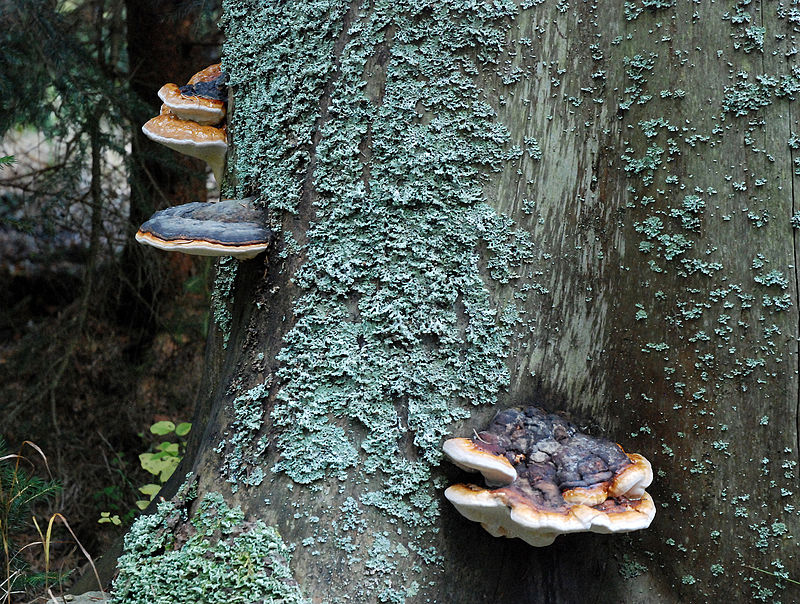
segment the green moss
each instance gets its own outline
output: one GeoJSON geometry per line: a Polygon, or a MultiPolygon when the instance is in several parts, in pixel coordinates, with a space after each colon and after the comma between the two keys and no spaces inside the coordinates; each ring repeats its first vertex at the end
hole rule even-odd
{"type": "Polygon", "coordinates": [[[227,604],[261,602],[267,603],[300,604],[306,602],[289,569],[289,552],[277,531],[260,521],[248,522],[239,508],[228,508],[220,494],[208,493],[200,501],[190,519],[187,512],[191,497],[180,506],[168,501],[160,503],[155,514],[139,517],[125,537],[124,551],[118,562],[119,573],[112,588],[112,603],[117,604],[227,604]]]}

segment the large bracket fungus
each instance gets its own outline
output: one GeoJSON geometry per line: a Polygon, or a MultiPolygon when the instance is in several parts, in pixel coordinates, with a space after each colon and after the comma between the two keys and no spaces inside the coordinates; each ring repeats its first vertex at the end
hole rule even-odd
{"type": "Polygon", "coordinates": [[[215,64],[199,72],[192,77],[187,85],[180,87],[172,83],[165,84],[157,93],[163,102],[160,115],[148,121],[142,128],[145,135],[152,140],[183,154],[205,160],[211,168],[219,184],[223,173],[227,151],[227,134],[225,125],[221,123],[225,120],[228,92],[226,74],[222,72],[219,64],[215,64]]]}
{"type": "Polygon", "coordinates": [[[251,258],[267,249],[274,238],[272,231],[266,227],[263,212],[253,204],[253,198],[226,200],[215,203],[194,202],[160,210],[141,226],[136,235],[136,241],[164,250],[204,256],[231,256],[241,259],[251,258]]]}
{"type": "Polygon", "coordinates": [[[457,484],[446,489],[445,495],[464,517],[481,523],[492,536],[519,537],[534,546],[550,545],[559,534],[588,531],[600,533],[628,532],[649,527],[655,513],[654,501],[644,489],[652,482],[652,468],[642,455],[625,453],[620,446],[608,440],[582,434],[576,426],[559,416],[534,407],[509,409],[499,413],[486,430],[478,433],[472,439],[456,438],[445,441],[443,449],[447,456],[462,469],[481,472],[488,485],[500,488],[488,489],[473,485],[457,484]]]}

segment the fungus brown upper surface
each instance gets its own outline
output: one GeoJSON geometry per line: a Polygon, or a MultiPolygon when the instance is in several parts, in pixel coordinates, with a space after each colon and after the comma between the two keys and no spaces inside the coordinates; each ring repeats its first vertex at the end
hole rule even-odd
{"type": "Polygon", "coordinates": [[[221,63],[217,63],[211,65],[196,73],[190,78],[187,84],[189,85],[193,85],[199,82],[215,80],[221,76],[223,72],[222,71],[221,63]]]}
{"type": "Polygon", "coordinates": [[[158,92],[159,97],[172,113],[182,120],[190,120],[202,125],[217,125],[225,118],[228,95],[227,82],[227,74],[219,73],[216,77],[209,79],[200,79],[193,83],[180,87],[173,83],[165,84],[158,92]]]}
{"type": "Polygon", "coordinates": [[[226,104],[224,100],[206,97],[194,93],[193,87],[179,87],[173,83],[167,83],[158,92],[158,96],[170,111],[180,119],[194,121],[201,125],[217,125],[226,117],[226,104]]]}
{"type": "Polygon", "coordinates": [[[194,82],[180,87],[180,92],[187,96],[194,96],[221,101],[226,104],[228,97],[228,90],[227,86],[228,78],[226,73],[222,72],[215,77],[207,79],[200,79],[194,82]]]}
{"type": "Polygon", "coordinates": [[[655,505],[644,489],[652,482],[652,470],[648,461],[640,455],[625,453],[620,446],[606,439],[585,435],[566,419],[534,407],[509,409],[499,413],[486,430],[476,434],[472,439],[449,439],[444,446],[445,453],[460,467],[482,472],[490,485],[505,484],[500,488],[491,490],[472,485],[452,485],[444,494],[466,518],[480,522],[494,536],[519,537],[534,546],[550,545],[558,534],[583,531],[606,533],[630,531],[648,527],[655,514],[655,505]],[[516,478],[509,472],[497,474],[505,461],[513,470],[516,478]],[[465,451],[476,451],[481,454],[466,455],[465,451]]]}
{"type": "Polygon", "coordinates": [[[225,200],[215,203],[194,202],[160,210],[141,226],[136,235],[136,241],[165,250],[205,256],[231,256],[241,259],[252,258],[269,247],[274,238],[272,231],[265,226],[264,215],[253,203],[253,198],[237,200],[225,200]]]}
{"type": "Polygon", "coordinates": [[[207,162],[211,168],[217,181],[220,182],[224,169],[225,159],[227,152],[227,135],[224,127],[202,125],[194,121],[180,119],[170,111],[162,109],[162,113],[144,124],[141,129],[147,137],[180,153],[201,159],[207,162]]]}

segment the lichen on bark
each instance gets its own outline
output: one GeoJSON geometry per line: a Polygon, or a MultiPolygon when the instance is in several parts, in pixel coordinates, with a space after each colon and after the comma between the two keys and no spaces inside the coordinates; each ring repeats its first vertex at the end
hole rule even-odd
{"type": "Polygon", "coordinates": [[[161,501],[155,513],[138,518],[126,536],[123,555],[118,560],[118,575],[114,582],[111,601],[115,604],[183,604],[190,602],[202,602],[206,604],[248,604],[254,602],[281,602],[285,604],[303,604],[307,603],[289,569],[289,551],[275,528],[265,525],[261,520],[247,521],[240,508],[229,508],[219,493],[208,493],[200,500],[194,513],[189,517],[188,506],[196,496],[187,484],[182,491],[190,491],[179,502],[161,501]]]}
{"type": "Polygon", "coordinates": [[[223,347],[227,347],[231,332],[232,320],[230,309],[235,279],[238,269],[238,261],[231,256],[221,257],[217,264],[215,280],[211,296],[211,304],[214,321],[222,336],[223,347]]]}
{"type": "MultiPolygon", "coordinates": [[[[516,280],[531,255],[531,242],[488,205],[483,188],[507,160],[508,133],[487,101],[475,74],[497,62],[512,16],[519,10],[513,2],[454,4],[446,1],[285,3],[266,9],[244,0],[227,0],[223,24],[227,37],[224,61],[236,99],[233,169],[245,192],[257,192],[278,225],[287,213],[295,213],[307,195],[313,216],[304,232],[285,231],[304,261],[292,279],[303,291],[294,305],[294,325],[284,339],[277,376],[278,390],[271,420],[280,457],[272,469],[306,485],[331,477],[362,485],[358,504],[380,508],[390,520],[410,526],[409,547],[421,551],[439,513],[431,469],[441,461],[440,442],[454,421],[469,417],[474,405],[494,404],[508,383],[507,358],[511,326],[517,315],[513,301],[496,305],[487,282],[516,280]]],[[[384,597],[400,601],[406,596],[396,590],[384,597]]]]}

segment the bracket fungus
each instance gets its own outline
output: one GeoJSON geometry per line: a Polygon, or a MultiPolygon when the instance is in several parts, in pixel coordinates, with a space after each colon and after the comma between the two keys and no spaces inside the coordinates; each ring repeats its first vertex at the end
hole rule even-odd
{"type": "Polygon", "coordinates": [[[158,211],[140,227],[136,235],[136,241],[164,250],[204,256],[233,256],[240,260],[254,257],[268,248],[275,236],[265,225],[264,215],[253,203],[254,198],[225,200],[214,203],[195,202],[172,207],[158,211]]]}
{"type": "Polygon", "coordinates": [[[207,82],[218,79],[223,74],[221,66],[221,63],[215,63],[194,74],[187,83],[187,85],[194,85],[200,82],[207,82]]]}
{"type": "Polygon", "coordinates": [[[559,416],[534,407],[509,409],[499,413],[486,430],[476,434],[472,439],[456,438],[445,441],[443,448],[445,454],[462,469],[481,472],[488,485],[500,488],[488,489],[474,485],[456,484],[446,489],[445,495],[462,515],[481,524],[493,536],[518,537],[536,547],[550,545],[559,534],[588,531],[599,533],[627,532],[648,527],[655,515],[655,504],[645,489],[653,480],[651,464],[642,455],[625,453],[620,446],[606,439],[584,435],[576,426],[559,416]]]}
{"type": "Polygon", "coordinates": [[[171,112],[167,111],[145,123],[141,129],[148,138],[180,153],[206,161],[212,169],[216,180],[220,182],[224,168],[227,146],[227,138],[225,128],[201,125],[193,121],[180,119],[171,112]]]}
{"type": "Polygon", "coordinates": [[[163,102],[160,115],[146,122],[141,129],[147,137],[180,153],[201,159],[207,162],[211,168],[219,184],[223,173],[227,151],[227,137],[226,126],[221,122],[225,119],[228,93],[226,75],[217,63],[199,72],[192,77],[187,85],[180,87],[172,83],[165,84],[157,93],[163,102]]]}
{"type": "Polygon", "coordinates": [[[173,83],[166,83],[158,92],[158,96],[170,111],[181,119],[194,121],[202,125],[217,125],[225,118],[228,93],[227,88],[227,74],[219,73],[214,79],[201,79],[195,82],[180,87],[173,83]]]}

